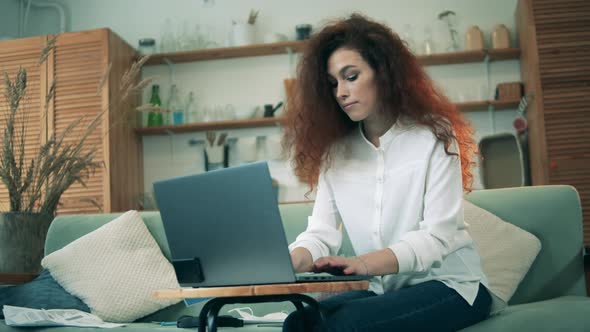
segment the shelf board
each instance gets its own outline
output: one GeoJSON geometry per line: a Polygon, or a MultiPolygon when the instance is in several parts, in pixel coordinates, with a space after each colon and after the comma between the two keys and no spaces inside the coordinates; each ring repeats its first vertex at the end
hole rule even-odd
{"type": "MultiPolygon", "coordinates": [[[[182,125],[139,128],[135,130],[137,134],[142,136],[174,134],[181,133],[199,132],[213,130],[224,130],[250,128],[269,127],[281,125],[283,118],[279,117],[271,117],[269,118],[260,118],[241,120],[218,121],[212,122],[191,123],[182,125]]],[[[503,109],[516,109],[521,100],[497,101],[493,101],[484,101],[456,103],[459,110],[463,112],[482,111],[487,110],[489,105],[493,105],[496,110],[503,109]]]]}
{"type": "Polygon", "coordinates": [[[270,118],[260,118],[241,120],[233,120],[223,121],[207,122],[193,123],[180,125],[170,126],[148,127],[136,129],[136,133],[140,135],[164,135],[174,133],[183,133],[207,131],[211,130],[234,129],[269,127],[280,125],[282,118],[268,117],[270,118]]]}
{"type": "MultiPolygon", "coordinates": [[[[203,49],[165,53],[152,54],[145,65],[154,65],[165,64],[167,60],[173,63],[178,63],[246,57],[282,54],[288,53],[288,48],[294,52],[300,52],[305,48],[306,41],[288,41],[276,43],[259,44],[236,47],[231,47],[208,49],[203,49]]],[[[520,55],[520,49],[516,48],[509,48],[507,49],[498,49],[444,53],[428,55],[418,55],[417,57],[420,63],[424,65],[437,65],[454,64],[474,62],[480,62],[484,60],[486,55],[490,55],[490,60],[502,60],[519,59],[520,55]]]]}
{"type": "Polygon", "coordinates": [[[305,41],[288,41],[283,42],[251,45],[236,47],[231,47],[185,51],[155,54],[151,55],[145,65],[151,65],[166,64],[165,58],[174,63],[191,62],[195,61],[212,60],[269,55],[280,54],[287,54],[289,48],[294,52],[300,52],[305,45],[305,41]]]}
{"type": "Polygon", "coordinates": [[[470,102],[456,103],[459,110],[463,112],[484,111],[488,109],[488,106],[493,106],[495,110],[510,109],[515,109],[519,106],[520,100],[493,100],[491,101],[482,101],[470,102]]]}
{"type": "Polygon", "coordinates": [[[487,54],[489,54],[492,61],[512,60],[516,60],[520,59],[521,52],[520,48],[507,48],[505,49],[496,49],[486,50],[487,54]]]}
{"type": "Polygon", "coordinates": [[[487,54],[489,55],[491,61],[509,60],[514,59],[519,59],[520,55],[520,49],[516,48],[509,48],[507,49],[494,49],[488,50],[466,51],[448,53],[444,53],[428,55],[418,55],[417,57],[420,63],[425,66],[434,65],[441,65],[454,64],[478,62],[483,62],[487,54]]]}
{"type": "Polygon", "coordinates": [[[454,64],[476,62],[480,62],[484,60],[486,54],[484,50],[478,51],[469,51],[449,53],[443,53],[428,55],[418,55],[417,57],[420,63],[425,66],[432,65],[439,65],[454,64]]]}

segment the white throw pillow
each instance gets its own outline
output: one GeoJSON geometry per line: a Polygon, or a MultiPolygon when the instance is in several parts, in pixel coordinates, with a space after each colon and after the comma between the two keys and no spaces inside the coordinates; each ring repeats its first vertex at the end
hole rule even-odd
{"type": "Polygon", "coordinates": [[[86,303],[93,313],[108,322],[130,322],[180,301],[177,300],[159,300],[152,295],[156,289],[180,288],[173,267],[165,257],[137,211],[129,211],[114,220],[72,242],[63,248],[48,255],[42,260],[42,266],[49,270],[54,279],[66,290],[86,303]]]}
{"type": "Polygon", "coordinates": [[[501,219],[493,214],[465,200],[464,205],[464,218],[468,226],[468,231],[473,239],[481,259],[482,268],[488,279],[490,291],[506,303],[510,300],[516,289],[530,268],[541,248],[541,243],[538,238],[526,231],[501,219]]]}

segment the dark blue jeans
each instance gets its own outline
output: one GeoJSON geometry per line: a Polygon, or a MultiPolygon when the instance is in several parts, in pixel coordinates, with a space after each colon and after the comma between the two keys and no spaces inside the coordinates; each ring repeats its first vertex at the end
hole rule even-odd
{"type": "MultiPolygon", "coordinates": [[[[336,295],[321,301],[320,305],[324,312],[327,324],[326,330],[331,332],[350,331],[358,332],[363,331],[377,332],[382,331],[456,331],[474,324],[487,318],[490,312],[491,304],[491,297],[486,288],[480,285],[477,297],[473,305],[469,305],[455,290],[438,281],[429,281],[423,283],[378,295],[370,291],[352,291],[336,295]]],[[[318,327],[319,315],[306,307],[302,313],[296,311],[289,315],[284,324],[283,331],[289,332],[298,331],[321,331],[318,327]]]]}

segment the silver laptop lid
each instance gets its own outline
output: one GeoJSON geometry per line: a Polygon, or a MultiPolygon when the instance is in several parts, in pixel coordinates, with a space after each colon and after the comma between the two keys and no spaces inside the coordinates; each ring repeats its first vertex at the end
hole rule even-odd
{"type": "Polygon", "coordinates": [[[197,287],[281,283],[295,282],[295,276],[291,263],[288,246],[278,208],[277,198],[274,193],[269,170],[266,161],[154,182],[154,188],[172,258],[174,262],[180,285],[197,287]],[[198,258],[204,279],[201,282],[197,275],[199,271],[193,258],[198,258]]]}

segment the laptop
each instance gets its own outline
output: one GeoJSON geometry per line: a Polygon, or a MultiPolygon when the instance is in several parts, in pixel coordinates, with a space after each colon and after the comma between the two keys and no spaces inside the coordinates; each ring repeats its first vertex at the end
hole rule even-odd
{"type": "Polygon", "coordinates": [[[258,162],[192,175],[173,178],[154,182],[154,189],[173,263],[180,286],[188,287],[205,287],[310,282],[366,280],[366,276],[334,275],[326,273],[310,273],[296,274],[292,266],[286,238],[267,162],[258,162]]]}

